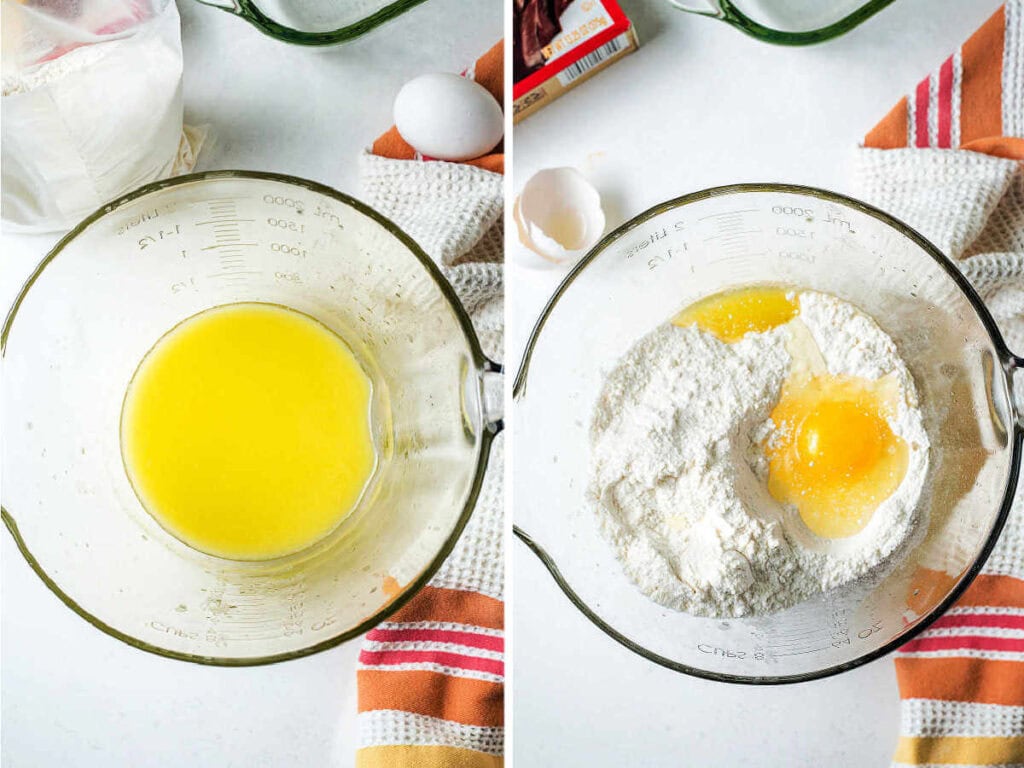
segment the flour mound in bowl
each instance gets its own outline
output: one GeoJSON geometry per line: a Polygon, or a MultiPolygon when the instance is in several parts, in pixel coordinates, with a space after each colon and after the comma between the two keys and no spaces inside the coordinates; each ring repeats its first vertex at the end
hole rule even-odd
{"type": "Polygon", "coordinates": [[[591,474],[588,495],[602,530],[629,578],[652,600],[667,607],[701,616],[732,617],[775,612],[861,577],[882,565],[924,523],[918,504],[927,472],[929,443],[922,422],[915,385],[891,338],[869,317],[850,304],[825,293],[794,293],[800,312],[785,324],[727,343],[696,326],[661,325],[635,343],[608,375],[594,409],[591,425],[591,474]],[[786,387],[808,363],[824,377],[852,377],[889,386],[896,403],[886,419],[888,430],[906,446],[906,470],[894,491],[878,504],[863,528],[852,535],[830,538],[811,531],[795,505],[777,500],[769,490],[770,454],[787,435],[770,418],[786,387]]]}

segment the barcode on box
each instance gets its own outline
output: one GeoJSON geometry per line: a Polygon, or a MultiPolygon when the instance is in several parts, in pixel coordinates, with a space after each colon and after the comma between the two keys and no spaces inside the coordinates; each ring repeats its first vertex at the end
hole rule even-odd
{"type": "Polygon", "coordinates": [[[628,45],[627,35],[620,35],[573,63],[557,74],[558,80],[562,86],[566,86],[612,57],[628,45]]]}

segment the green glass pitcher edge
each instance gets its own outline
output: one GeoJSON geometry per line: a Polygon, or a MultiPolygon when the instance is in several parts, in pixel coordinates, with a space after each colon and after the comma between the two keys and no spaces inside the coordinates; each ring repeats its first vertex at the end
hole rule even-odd
{"type": "Polygon", "coordinates": [[[265,15],[252,0],[231,0],[231,6],[227,6],[211,0],[196,0],[201,4],[211,6],[240,17],[254,26],[264,34],[274,39],[287,43],[311,47],[337,45],[356,39],[417,6],[426,0],[394,0],[371,14],[357,21],[334,30],[323,32],[304,32],[279,23],[265,15]]]}
{"type": "Polygon", "coordinates": [[[788,32],[771,28],[755,21],[735,7],[731,0],[716,0],[718,12],[704,12],[686,8],[673,2],[673,6],[685,12],[706,16],[722,21],[763,42],[787,46],[802,46],[825,42],[833,39],[853,29],[891,4],[895,0],[870,0],[853,12],[833,23],[819,29],[802,32],[788,32]]]}

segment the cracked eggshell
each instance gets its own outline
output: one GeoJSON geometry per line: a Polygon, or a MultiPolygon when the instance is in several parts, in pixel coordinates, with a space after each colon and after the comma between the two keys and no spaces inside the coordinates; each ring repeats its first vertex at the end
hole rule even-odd
{"type": "Polygon", "coordinates": [[[603,234],[606,222],[599,194],[580,172],[569,167],[540,170],[527,181],[515,203],[514,214],[520,241],[533,253],[550,262],[561,264],[574,263],[595,245],[603,234]]]}
{"type": "Polygon", "coordinates": [[[419,76],[408,82],[401,88],[394,102],[394,123],[401,137],[421,154],[431,158],[450,161],[462,161],[477,158],[489,152],[502,140],[504,128],[504,120],[502,108],[490,92],[473,80],[450,73],[432,73],[419,76]]]}

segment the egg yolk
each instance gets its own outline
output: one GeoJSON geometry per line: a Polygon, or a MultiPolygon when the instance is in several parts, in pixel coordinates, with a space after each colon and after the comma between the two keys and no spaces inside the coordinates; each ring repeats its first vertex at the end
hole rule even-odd
{"type": "Polygon", "coordinates": [[[852,536],[864,528],[879,505],[899,487],[908,466],[908,448],[904,440],[891,431],[887,418],[894,412],[898,387],[889,377],[876,381],[853,377],[822,375],[799,381],[787,382],[779,402],[770,415],[777,431],[766,448],[769,464],[768,489],[776,500],[795,505],[806,526],[818,536],[831,539],[852,536]]]}
{"type": "Polygon", "coordinates": [[[727,343],[737,342],[748,333],[766,331],[789,322],[798,313],[798,305],[783,289],[767,287],[752,287],[717,294],[707,297],[689,306],[673,318],[672,323],[681,327],[694,325],[727,343]]]}

